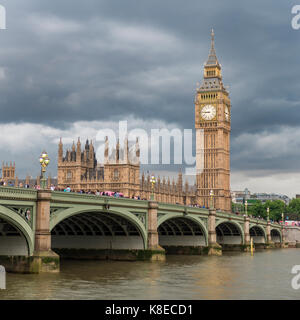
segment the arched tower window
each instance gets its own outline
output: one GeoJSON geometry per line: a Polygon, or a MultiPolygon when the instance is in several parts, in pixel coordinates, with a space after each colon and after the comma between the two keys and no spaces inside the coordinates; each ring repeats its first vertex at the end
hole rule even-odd
{"type": "Polygon", "coordinates": [[[72,179],[72,173],[69,169],[67,172],[67,179],[70,180],[72,179]]]}
{"type": "Polygon", "coordinates": [[[117,169],[115,169],[113,175],[113,179],[115,180],[119,180],[119,170],[117,169]]]}

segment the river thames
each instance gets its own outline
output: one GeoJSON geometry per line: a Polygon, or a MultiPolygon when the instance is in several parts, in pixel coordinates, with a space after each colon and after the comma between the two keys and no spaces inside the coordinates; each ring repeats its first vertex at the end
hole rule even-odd
{"type": "Polygon", "coordinates": [[[292,267],[300,264],[300,250],[294,249],[259,250],[252,256],[248,253],[224,253],[222,257],[194,256],[167,256],[166,262],[127,262],[105,261],[61,261],[61,272],[57,274],[28,275],[24,274],[7,274],[7,289],[0,292],[0,299],[99,299],[103,300],[110,299],[122,300],[149,299],[193,299],[197,300],[202,299],[300,299],[300,291],[292,288],[291,281],[294,276],[291,272],[292,267]]]}

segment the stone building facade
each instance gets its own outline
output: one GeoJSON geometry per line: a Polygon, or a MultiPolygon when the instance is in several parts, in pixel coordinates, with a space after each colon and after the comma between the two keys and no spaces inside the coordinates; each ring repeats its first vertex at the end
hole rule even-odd
{"type": "Polygon", "coordinates": [[[5,183],[6,184],[10,184],[14,183],[17,177],[16,176],[16,171],[15,162],[6,163],[2,162],[2,170],[1,181],[5,183]]]}
{"type": "MultiPolygon", "coordinates": [[[[7,163],[2,162],[2,173],[0,179],[1,184],[8,186],[20,187],[24,187],[26,185],[30,188],[36,188],[38,185],[40,188],[41,181],[41,177],[39,174],[36,179],[32,177],[27,175],[25,179],[19,179],[16,173],[16,167],[15,162],[11,162],[7,163]]],[[[47,186],[49,189],[52,185],[55,186],[57,185],[57,179],[53,178],[49,175],[47,181],[47,186]]]]}
{"type": "MultiPolygon", "coordinates": [[[[95,153],[93,143],[87,140],[83,149],[79,138],[76,147],[74,142],[71,150],[66,150],[64,155],[62,140],[60,141],[58,151],[58,188],[64,189],[68,187],[77,192],[81,190],[94,192],[98,191],[103,192],[118,192],[129,198],[136,197],[143,199],[150,199],[152,192],[152,185],[150,181],[150,175],[140,174],[140,149],[138,139],[134,148],[129,148],[127,137],[124,142],[124,148],[121,150],[119,140],[114,148],[110,152],[108,140],[106,137],[104,156],[104,164],[98,164],[95,153]]],[[[196,188],[191,188],[186,182],[183,187],[182,173],[179,173],[177,181],[158,177],[153,190],[155,200],[168,203],[177,204],[196,204],[195,193],[196,188]]]]}

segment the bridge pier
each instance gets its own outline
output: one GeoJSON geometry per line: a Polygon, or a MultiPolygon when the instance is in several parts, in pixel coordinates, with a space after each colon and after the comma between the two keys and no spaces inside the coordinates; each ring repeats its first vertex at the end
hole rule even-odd
{"type": "Polygon", "coordinates": [[[287,237],[286,229],[284,225],[283,225],[281,229],[282,240],[281,243],[281,248],[288,248],[289,246],[288,240],[287,237]]]}
{"type": "Polygon", "coordinates": [[[38,190],[37,197],[36,227],[35,234],[35,246],[30,268],[31,273],[52,272],[59,272],[59,257],[56,253],[51,250],[51,244],[50,221],[50,210],[51,190],[38,190]]]}
{"type": "Polygon", "coordinates": [[[244,219],[244,243],[246,244],[250,244],[250,220],[248,216],[245,216],[244,219]]]}
{"type": "Polygon", "coordinates": [[[149,258],[152,261],[164,261],[165,259],[165,251],[160,245],[159,247],[158,226],[158,219],[157,215],[158,207],[158,203],[153,201],[149,201],[148,207],[147,226],[147,250],[149,258]]]}
{"type": "Polygon", "coordinates": [[[53,272],[59,272],[59,256],[51,250],[50,216],[50,209],[51,191],[47,190],[40,190],[37,192],[36,207],[36,215],[35,220],[33,223],[35,234],[35,241],[33,254],[28,253],[28,255],[22,255],[2,256],[0,259],[1,264],[4,265],[8,272],[19,273],[30,273],[53,272]]]}
{"type": "Polygon", "coordinates": [[[265,246],[266,249],[275,248],[275,245],[273,241],[272,242],[271,231],[271,223],[269,219],[267,222],[266,232],[267,236],[267,242],[265,246]]]}
{"type": "Polygon", "coordinates": [[[244,220],[244,247],[243,245],[244,251],[250,251],[251,249],[250,240],[250,219],[249,217],[245,215],[244,220]]]}
{"type": "Polygon", "coordinates": [[[266,232],[267,230],[267,243],[270,244],[272,242],[271,237],[271,225],[269,219],[267,222],[266,232]]]}
{"type": "Polygon", "coordinates": [[[208,249],[207,254],[210,255],[215,255],[219,256],[222,255],[222,247],[221,245],[217,243],[216,226],[216,210],[214,209],[209,209],[208,222],[208,249]]]}

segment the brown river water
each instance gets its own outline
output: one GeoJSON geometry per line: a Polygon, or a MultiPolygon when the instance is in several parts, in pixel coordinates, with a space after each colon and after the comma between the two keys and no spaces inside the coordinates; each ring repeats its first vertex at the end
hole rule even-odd
{"type": "Polygon", "coordinates": [[[103,300],[110,299],[114,300],[127,299],[131,300],[138,299],[197,299],[300,299],[300,290],[293,289],[291,285],[292,278],[296,276],[290,272],[294,265],[300,265],[300,249],[276,249],[258,251],[252,256],[248,253],[224,253],[222,257],[194,256],[167,256],[166,262],[127,262],[105,261],[61,261],[61,273],[55,274],[25,275],[19,274],[7,274],[6,290],[0,291],[0,299],[99,299],[103,300]]]}

